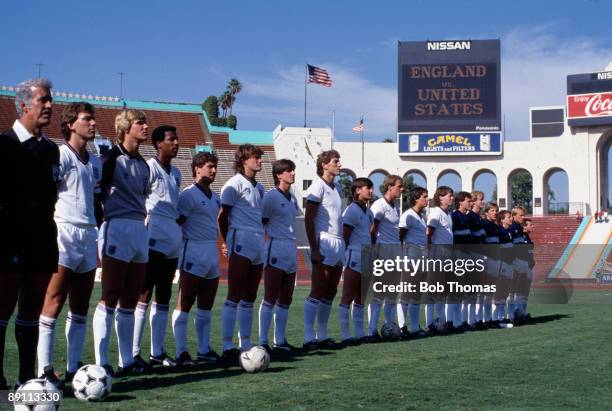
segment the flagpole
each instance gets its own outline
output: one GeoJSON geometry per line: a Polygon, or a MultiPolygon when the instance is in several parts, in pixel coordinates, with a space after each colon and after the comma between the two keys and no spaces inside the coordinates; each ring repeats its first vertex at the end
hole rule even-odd
{"type": "Polygon", "coordinates": [[[361,130],[361,134],[362,158],[362,169],[363,171],[365,167],[364,164],[364,117],[362,114],[361,121],[362,128],[361,130]]]}
{"type": "Polygon", "coordinates": [[[308,127],[307,126],[307,87],[308,69],[308,65],[306,62],[305,67],[305,72],[304,91],[304,128],[308,127]]]}
{"type": "Polygon", "coordinates": [[[335,136],[335,110],[336,109],[332,110],[332,132],[331,145],[332,150],[333,148],[333,143],[335,136]]]}

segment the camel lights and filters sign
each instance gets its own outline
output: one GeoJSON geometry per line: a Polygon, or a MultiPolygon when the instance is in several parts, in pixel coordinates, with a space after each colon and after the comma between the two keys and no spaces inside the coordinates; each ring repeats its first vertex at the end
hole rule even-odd
{"type": "Polygon", "coordinates": [[[500,40],[457,40],[453,41],[420,41],[398,42],[398,154],[404,156],[459,155],[500,155],[503,149],[503,139],[501,125],[500,54],[500,40]]]}
{"type": "Polygon", "coordinates": [[[568,125],[573,127],[578,126],[587,126],[612,125],[612,71],[602,72],[568,75],[567,80],[567,113],[568,125]]]}

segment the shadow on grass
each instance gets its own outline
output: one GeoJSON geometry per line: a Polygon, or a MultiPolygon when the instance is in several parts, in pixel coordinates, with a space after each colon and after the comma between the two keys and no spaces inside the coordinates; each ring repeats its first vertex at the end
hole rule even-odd
{"type": "Polygon", "coordinates": [[[546,315],[534,317],[531,317],[530,321],[524,325],[533,325],[545,323],[553,321],[561,320],[567,318],[571,318],[572,316],[568,314],[554,314],[550,315],[546,315]]]}
{"type": "MultiPolygon", "coordinates": [[[[197,366],[185,369],[184,373],[168,372],[161,374],[146,375],[141,377],[113,382],[113,393],[122,393],[159,388],[166,388],[176,385],[214,379],[233,377],[244,374],[246,372],[236,367],[230,368],[218,368],[214,369],[197,366]],[[157,375],[159,378],[150,378],[157,375]],[[159,377],[161,375],[165,376],[159,377]]],[[[273,366],[265,371],[267,373],[279,373],[294,367],[281,367],[273,366]]],[[[127,395],[125,399],[132,399],[135,397],[129,397],[127,395]]]]}

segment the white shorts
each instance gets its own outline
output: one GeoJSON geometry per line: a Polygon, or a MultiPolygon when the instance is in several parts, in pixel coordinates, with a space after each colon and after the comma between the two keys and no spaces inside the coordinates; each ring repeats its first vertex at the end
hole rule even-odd
{"type": "Polygon", "coordinates": [[[102,225],[99,233],[98,250],[101,260],[104,255],[111,257],[118,260],[130,263],[148,263],[148,233],[143,221],[139,220],[115,218],[109,221],[105,221],[102,225]]]}
{"type": "Polygon", "coordinates": [[[289,274],[297,272],[298,257],[296,244],[295,240],[280,238],[269,238],[266,242],[266,249],[265,266],[270,266],[281,270],[289,274]]]}
{"type": "Polygon", "coordinates": [[[179,269],[204,279],[213,279],[219,277],[219,252],[215,241],[184,240],[179,261],[179,269]]]}
{"type": "Polygon", "coordinates": [[[319,233],[319,251],[323,259],[322,264],[333,267],[340,265],[344,265],[344,258],[345,244],[343,239],[339,237],[333,236],[323,232],[319,233]]]}
{"type": "Polygon", "coordinates": [[[169,259],[178,257],[182,246],[182,232],[175,220],[152,215],[147,225],[148,235],[148,244],[149,248],[163,254],[169,259]]]}
{"type": "Polygon", "coordinates": [[[251,265],[256,265],[263,264],[265,260],[265,241],[262,233],[254,232],[231,228],[227,235],[227,254],[228,258],[234,253],[250,260],[251,265]]]}
{"type": "Polygon", "coordinates": [[[96,227],[77,226],[69,223],[57,223],[57,237],[59,252],[59,265],[67,268],[76,273],[85,273],[94,270],[97,264],[96,243],[98,236],[98,231],[96,227]]]}
{"type": "Polygon", "coordinates": [[[349,268],[356,272],[360,273],[362,272],[361,261],[361,249],[357,248],[349,247],[345,252],[345,264],[344,269],[349,268]]]}

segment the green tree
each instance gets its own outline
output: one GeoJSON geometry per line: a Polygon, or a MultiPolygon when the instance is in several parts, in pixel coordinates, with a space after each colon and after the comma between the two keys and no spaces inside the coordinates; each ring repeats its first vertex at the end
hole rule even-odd
{"type": "Polygon", "coordinates": [[[511,187],[511,207],[519,205],[524,206],[526,214],[532,214],[532,205],[533,191],[532,178],[528,171],[520,171],[512,176],[511,187]]]}
{"type": "Polygon", "coordinates": [[[203,102],[202,107],[203,109],[206,113],[210,121],[212,122],[212,119],[218,118],[219,116],[219,104],[218,100],[216,96],[210,95],[212,96],[207,97],[205,101],[203,102]]]}
{"type": "Polygon", "coordinates": [[[410,203],[409,200],[410,194],[418,185],[414,183],[414,179],[412,175],[405,175],[403,179],[403,185],[404,189],[402,195],[402,211],[404,211],[410,207],[410,203]]]}
{"type": "Polygon", "coordinates": [[[231,128],[235,130],[237,126],[237,118],[235,115],[231,114],[227,117],[227,127],[231,128]]]}
{"type": "Polygon", "coordinates": [[[394,141],[393,139],[389,138],[385,138],[381,141],[384,143],[393,143],[394,141]]]}
{"type": "Polygon", "coordinates": [[[232,95],[228,92],[230,91],[226,91],[218,98],[219,102],[219,105],[222,111],[222,118],[226,118],[227,111],[231,105],[232,95]]]}
{"type": "Polygon", "coordinates": [[[229,82],[227,87],[227,91],[229,92],[231,99],[230,97],[229,106],[229,114],[231,117],[232,113],[232,109],[236,98],[235,96],[242,90],[242,85],[238,79],[232,78],[229,82]]]}
{"type": "Polygon", "coordinates": [[[336,182],[342,187],[343,195],[346,205],[353,201],[353,195],[352,197],[351,187],[353,180],[352,176],[344,171],[341,171],[339,175],[336,178],[336,182]]]}

